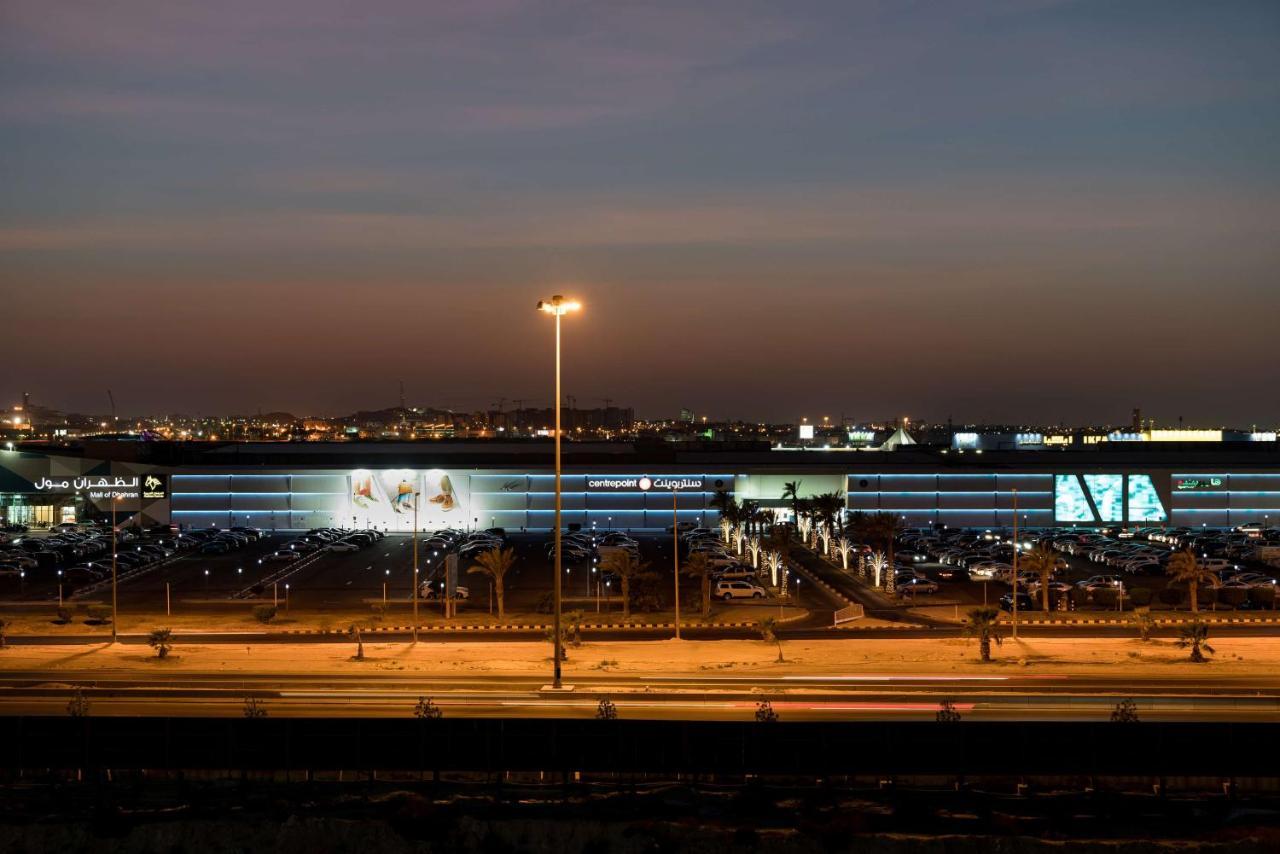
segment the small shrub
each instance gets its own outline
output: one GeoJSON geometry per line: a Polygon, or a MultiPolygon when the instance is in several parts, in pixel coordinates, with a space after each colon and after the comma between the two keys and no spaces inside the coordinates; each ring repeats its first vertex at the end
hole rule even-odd
{"type": "Polygon", "coordinates": [[[172,629],[165,627],[153,629],[149,634],[148,639],[148,643],[152,648],[156,649],[158,658],[162,659],[166,658],[173,646],[172,637],[172,629]]]}
{"type": "Polygon", "coordinates": [[[66,707],[69,716],[76,718],[88,717],[90,709],[90,704],[82,689],[76,688],[66,707]]]}
{"type": "Polygon", "coordinates": [[[1247,602],[1249,597],[1249,592],[1247,589],[1235,588],[1222,588],[1218,593],[1218,597],[1220,602],[1233,608],[1238,608],[1247,602]]]}
{"type": "Polygon", "coordinates": [[[55,612],[55,618],[54,622],[61,625],[65,625],[71,622],[73,617],[72,612],[68,609],[64,607],[58,607],[55,612]]]}
{"type": "Polygon", "coordinates": [[[276,616],[278,612],[278,608],[274,605],[261,604],[254,607],[252,612],[255,619],[262,624],[269,624],[276,616]]]}
{"type": "Polygon", "coordinates": [[[243,710],[244,717],[248,719],[259,719],[268,717],[268,712],[265,704],[259,702],[256,698],[250,697],[246,697],[243,710]]]}
{"type": "Polygon", "coordinates": [[[779,718],[777,714],[774,710],[770,701],[766,699],[759,702],[755,712],[755,718],[756,722],[765,724],[778,722],[779,718]]]}
{"type": "Polygon", "coordinates": [[[1139,720],[1136,705],[1132,699],[1126,698],[1119,702],[1114,708],[1109,719],[1113,722],[1122,723],[1137,723],[1139,720]]]}
{"type": "Polygon", "coordinates": [[[437,720],[443,717],[443,711],[429,698],[425,697],[419,697],[414,709],[414,716],[421,720],[437,720]]]}
{"type": "Polygon", "coordinates": [[[940,704],[937,712],[935,718],[937,722],[946,723],[955,723],[961,721],[961,715],[956,709],[954,703],[951,699],[944,699],[940,704]]]}
{"type": "Polygon", "coordinates": [[[87,622],[98,625],[107,624],[111,623],[111,617],[112,611],[110,606],[100,604],[88,606],[86,612],[88,618],[87,622]]]}
{"type": "Polygon", "coordinates": [[[1172,608],[1176,608],[1180,606],[1186,597],[1185,590],[1170,586],[1160,590],[1157,597],[1160,603],[1172,608]]]}
{"type": "Polygon", "coordinates": [[[1153,598],[1153,592],[1150,588],[1144,587],[1139,587],[1131,590],[1130,593],[1131,604],[1136,608],[1145,608],[1150,606],[1153,598]]]}
{"type": "Polygon", "coordinates": [[[600,700],[596,714],[596,718],[600,720],[615,720],[618,716],[616,705],[607,697],[600,700]]]}

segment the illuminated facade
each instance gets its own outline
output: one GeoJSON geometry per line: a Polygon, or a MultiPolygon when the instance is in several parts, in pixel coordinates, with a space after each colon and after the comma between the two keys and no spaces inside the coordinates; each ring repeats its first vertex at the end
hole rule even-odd
{"type": "MultiPolygon", "coordinates": [[[[655,531],[679,522],[711,526],[717,524],[716,497],[720,491],[790,517],[791,501],[782,497],[789,483],[798,483],[801,497],[837,494],[849,512],[895,514],[909,526],[1010,527],[1015,518],[1026,527],[1119,525],[1230,526],[1251,522],[1280,526],[1280,457],[1274,453],[1211,455],[1182,453],[1017,451],[959,455],[915,448],[887,454],[723,449],[709,446],[689,451],[615,443],[571,443],[566,450],[563,483],[565,524],[655,531]]],[[[192,447],[176,443],[104,443],[79,456],[0,450],[0,519],[46,525],[106,515],[115,492],[118,510],[128,519],[141,512],[146,523],[172,522],[191,528],[238,525],[283,529],[355,525],[410,531],[416,510],[419,527],[549,529],[554,511],[554,479],[546,443],[458,443],[428,445],[391,443],[272,443],[192,447]]]]}

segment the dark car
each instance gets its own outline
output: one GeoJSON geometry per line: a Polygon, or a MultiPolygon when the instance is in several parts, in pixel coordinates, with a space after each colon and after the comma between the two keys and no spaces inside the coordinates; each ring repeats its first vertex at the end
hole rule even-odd
{"type": "MultiPolygon", "coordinates": [[[[1020,592],[1018,594],[1017,606],[1019,611],[1029,611],[1035,609],[1034,599],[1028,594],[1020,592]]],[[[1011,612],[1013,607],[1013,593],[1006,593],[998,599],[999,610],[1011,612]]]]}

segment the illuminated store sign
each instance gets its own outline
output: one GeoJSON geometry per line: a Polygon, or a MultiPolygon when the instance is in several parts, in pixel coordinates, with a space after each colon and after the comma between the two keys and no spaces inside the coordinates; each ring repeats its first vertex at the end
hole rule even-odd
{"type": "Polygon", "coordinates": [[[1219,491],[1227,489],[1224,477],[1174,477],[1173,482],[1173,489],[1178,492],[1191,491],[1219,491]]]}
{"type": "Polygon", "coordinates": [[[700,477],[676,477],[664,476],[652,477],[647,476],[620,476],[604,477],[588,476],[587,481],[588,490],[607,491],[639,491],[643,492],[653,490],[665,491],[680,490],[693,490],[702,491],[704,487],[704,479],[700,477]]]}

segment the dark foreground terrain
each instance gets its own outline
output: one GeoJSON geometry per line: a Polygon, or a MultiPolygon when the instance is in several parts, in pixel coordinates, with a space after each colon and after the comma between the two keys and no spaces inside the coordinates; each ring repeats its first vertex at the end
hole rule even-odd
{"type": "Polygon", "coordinates": [[[30,779],[8,785],[3,793],[0,852],[360,852],[364,854],[419,852],[590,854],[657,852],[826,852],[849,851],[1044,852],[1061,851],[1152,852],[1195,849],[1248,853],[1280,851],[1280,797],[1195,793],[1169,795],[1085,788],[1080,781],[1037,781],[1017,795],[1017,781],[990,781],[958,790],[927,780],[898,781],[882,789],[877,781],[624,782],[538,782],[536,775],[499,779],[389,780],[319,778],[283,783],[250,774],[239,778],[160,774],[128,774],[92,781],[30,779]]]}
{"type": "Polygon", "coordinates": [[[1237,852],[1280,851],[1280,728],[1273,724],[948,722],[803,723],[489,719],[138,718],[69,716],[0,718],[0,852],[361,852],[546,852],[552,854],[671,852],[830,852],[847,851],[1046,852],[1063,850],[1134,852],[1197,849],[1237,852]]]}

